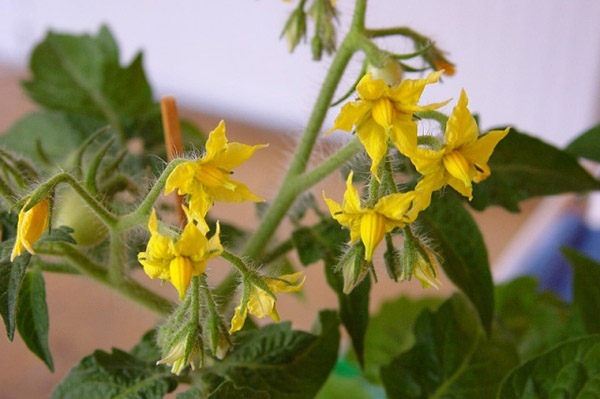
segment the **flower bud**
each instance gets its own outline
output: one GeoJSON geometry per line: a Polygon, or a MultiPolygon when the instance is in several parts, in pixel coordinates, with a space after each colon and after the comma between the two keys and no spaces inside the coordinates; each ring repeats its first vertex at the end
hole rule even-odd
{"type": "Polygon", "coordinates": [[[390,278],[397,282],[400,276],[401,272],[401,267],[402,263],[400,257],[400,252],[394,247],[390,234],[389,239],[386,235],[387,248],[384,254],[384,261],[387,273],[390,278]]]}
{"type": "Polygon", "coordinates": [[[339,262],[337,267],[341,269],[344,283],[343,288],[343,292],[346,294],[350,294],[355,287],[362,282],[371,267],[372,263],[365,260],[365,248],[360,242],[352,246],[339,262]]]}
{"type": "Polygon", "coordinates": [[[91,246],[99,243],[107,237],[108,231],[106,227],[98,217],[73,190],[66,190],[58,196],[56,203],[56,216],[53,224],[57,226],[64,225],[70,227],[74,230],[72,236],[79,246],[91,246]]]}
{"type": "MultiPolygon", "coordinates": [[[[48,225],[50,210],[50,199],[44,198],[27,211],[21,210],[18,217],[17,233],[15,243],[10,258],[11,262],[25,250],[34,255],[33,245],[41,236],[48,225]]],[[[29,202],[27,202],[23,209],[27,208],[29,202]]]]}
{"type": "Polygon", "coordinates": [[[370,73],[373,80],[382,80],[388,85],[394,87],[398,85],[401,81],[403,76],[403,70],[401,64],[396,60],[390,57],[385,59],[382,67],[377,67],[370,64],[367,67],[367,72],[370,73]]]}
{"type": "Polygon", "coordinates": [[[438,277],[438,269],[439,259],[432,249],[425,244],[421,239],[410,234],[405,234],[404,248],[402,255],[402,271],[400,279],[409,281],[413,276],[420,280],[423,289],[432,286],[438,289],[440,284],[438,277]]]}
{"type": "Polygon", "coordinates": [[[189,365],[194,370],[201,367],[203,363],[203,347],[201,338],[197,331],[190,330],[188,333],[182,336],[176,341],[171,344],[163,358],[157,361],[157,365],[162,364],[167,364],[172,366],[171,370],[175,375],[180,375],[184,368],[189,365]]]}
{"type": "Polygon", "coordinates": [[[224,359],[227,353],[231,349],[232,345],[227,329],[217,314],[209,313],[205,321],[204,329],[205,333],[205,339],[207,337],[208,345],[213,354],[216,358],[221,360],[224,359]]]}
{"type": "Polygon", "coordinates": [[[302,7],[298,7],[290,16],[287,21],[282,32],[281,37],[285,36],[288,44],[288,48],[289,52],[293,52],[295,48],[298,44],[302,38],[306,37],[306,14],[302,7]]]}

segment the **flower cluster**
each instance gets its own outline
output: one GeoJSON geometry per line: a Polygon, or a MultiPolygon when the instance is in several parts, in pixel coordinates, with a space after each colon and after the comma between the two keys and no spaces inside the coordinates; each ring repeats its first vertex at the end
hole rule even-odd
{"type": "MultiPolygon", "coordinates": [[[[374,251],[386,234],[397,228],[407,228],[431,202],[432,193],[448,185],[467,198],[472,199],[472,182],[479,182],[490,176],[488,161],[495,147],[507,134],[509,129],[492,131],[482,135],[473,116],[467,107],[468,99],[464,89],[447,122],[443,138],[428,136],[426,140],[419,140],[417,122],[414,113],[438,109],[450,101],[424,105],[418,104],[425,87],[438,81],[443,71],[432,72],[424,79],[406,79],[396,83],[383,81],[376,70],[366,74],[357,85],[358,100],[344,105],[331,130],[355,131],[371,160],[372,185],[381,183],[384,162],[391,144],[412,163],[421,176],[414,190],[402,193],[397,192],[397,185],[391,171],[384,176],[389,180],[383,187],[392,187],[391,191],[377,190],[369,197],[368,206],[363,207],[357,190],[352,185],[352,172],[348,177],[346,191],[341,205],[324,196],[332,216],[343,226],[349,228],[352,242],[361,240],[365,249],[365,260],[371,262],[374,251]]],[[[420,251],[414,256],[403,256],[403,262],[412,264],[402,266],[401,279],[409,279],[414,275],[426,286],[437,285],[437,261],[432,251],[423,249],[428,247],[418,244],[420,251]]],[[[419,240],[410,234],[410,239],[405,233],[405,240],[419,240]]]]}
{"type": "MultiPolygon", "coordinates": [[[[199,368],[202,346],[197,341],[202,335],[200,323],[191,308],[190,301],[198,301],[198,288],[188,290],[193,276],[204,275],[208,259],[220,256],[227,258],[219,237],[220,229],[218,221],[211,237],[207,239],[210,229],[206,220],[207,214],[216,201],[235,203],[246,201],[259,202],[263,200],[257,196],[244,184],[231,178],[232,171],[245,162],[258,150],[268,145],[252,146],[235,142],[229,142],[225,134],[225,125],[223,121],[210,133],[205,146],[205,154],[198,159],[185,161],[176,166],[166,179],[165,194],[175,192],[185,196],[186,202],[182,206],[188,221],[179,235],[166,225],[159,224],[155,210],[151,214],[147,225],[151,235],[146,250],[138,254],[138,260],[143,265],[145,273],[150,277],[169,281],[177,290],[182,303],[180,307],[187,321],[180,325],[164,326],[167,338],[163,345],[164,358],[159,362],[173,365],[173,372],[178,374],[188,365],[199,368]],[[181,331],[188,331],[183,336],[181,331]]],[[[243,291],[240,303],[236,308],[231,323],[230,334],[241,329],[248,313],[261,317],[270,316],[276,321],[280,321],[275,307],[276,293],[299,291],[303,287],[304,280],[301,273],[276,277],[265,277],[242,265],[233,263],[242,275],[243,291]]],[[[228,349],[229,336],[222,325],[213,303],[213,314],[206,315],[207,335],[215,356],[222,357],[228,349]]]]}

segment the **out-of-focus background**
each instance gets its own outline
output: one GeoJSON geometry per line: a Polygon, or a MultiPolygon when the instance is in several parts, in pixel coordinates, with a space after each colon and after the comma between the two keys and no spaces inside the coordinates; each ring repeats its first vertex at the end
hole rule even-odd
{"type": "MultiPolygon", "coordinates": [[[[260,195],[268,199],[275,193],[271,182],[279,180],[293,144],[303,128],[331,59],[313,63],[308,46],[299,46],[294,54],[288,54],[286,43],[279,38],[284,22],[295,5],[276,0],[246,1],[221,0],[209,2],[186,0],[170,3],[154,0],[86,2],[27,0],[0,0],[0,133],[35,107],[19,88],[19,81],[28,76],[27,59],[35,43],[42,40],[48,28],[60,32],[96,32],[102,23],[108,24],[119,42],[124,62],[142,48],[144,52],[144,64],[157,97],[173,93],[186,113],[208,131],[222,118],[226,119],[229,138],[254,144],[270,142],[269,150],[262,150],[238,176],[260,195]]],[[[562,2],[508,0],[501,2],[459,0],[451,2],[427,1],[370,0],[367,18],[369,27],[409,26],[434,39],[457,66],[456,75],[426,89],[423,102],[457,97],[462,87],[469,93],[471,109],[480,114],[483,129],[509,124],[561,147],[599,120],[600,95],[600,24],[600,3],[593,0],[562,2]]],[[[18,337],[11,344],[0,334],[0,399],[48,397],[51,387],[65,375],[69,368],[95,348],[132,347],[142,333],[156,324],[156,317],[83,278],[49,275],[46,280],[50,317],[50,344],[57,372],[50,374],[43,364],[28,352],[18,337]]],[[[475,215],[482,228],[497,279],[507,279],[525,268],[524,259],[557,237],[548,237],[545,231],[557,231],[557,225],[575,228],[566,215],[576,215],[578,225],[592,230],[600,225],[598,200],[575,204],[571,196],[523,203],[523,213],[518,215],[494,208],[475,215]]],[[[335,297],[325,285],[320,267],[308,268],[307,302],[281,296],[281,317],[292,318],[297,328],[309,328],[319,307],[335,306],[335,297]]],[[[394,284],[382,281],[375,291],[374,308],[384,299],[403,293],[421,294],[418,284],[394,284]]],[[[252,207],[218,207],[217,216],[248,225],[252,207]]],[[[410,43],[398,38],[382,40],[382,47],[411,53],[410,43]]],[[[357,56],[344,79],[340,94],[353,82],[363,61],[357,56]]],[[[326,181],[331,197],[340,198],[344,186],[337,175],[326,181]]],[[[353,6],[351,1],[338,0],[342,28],[347,25],[353,6]]],[[[328,152],[347,136],[340,134],[322,144],[319,151],[328,152]]],[[[332,109],[325,125],[332,126],[337,109],[332,109]]],[[[170,286],[151,285],[163,292],[173,291],[170,286]]],[[[212,267],[217,270],[226,266],[216,262],[212,267]]],[[[443,110],[450,112],[455,100],[443,110]]]]}

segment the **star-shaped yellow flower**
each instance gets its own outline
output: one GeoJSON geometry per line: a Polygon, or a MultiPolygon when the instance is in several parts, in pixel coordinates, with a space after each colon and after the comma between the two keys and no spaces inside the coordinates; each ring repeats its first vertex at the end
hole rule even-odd
{"type": "Polygon", "coordinates": [[[250,287],[244,286],[244,291],[240,304],[235,308],[234,315],[231,322],[230,334],[241,329],[249,312],[253,315],[259,318],[270,316],[274,321],[279,322],[280,318],[276,308],[275,293],[288,293],[300,291],[303,287],[305,281],[305,277],[302,272],[279,276],[278,278],[264,278],[264,285],[262,288],[256,284],[250,283],[250,287]],[[268,288],[269,292],[263,288],[268,288]]]}
{"type": "Polygon", "coordinates": [[[39,239],[48,225],[49,213],[49,199],[43,199],[27,211],[21,210],[18,216],[17,234],[14,246],[10,258],[11,262],[25,250],[32,254],[35,253],[32,247],[35,242],[39,239]]]}
{"type": "Polygon", "coordinates": [[[365,260],[371,260],[375,249],[381,241],[386,233],[397,227],[402,227],[415,220],[409,217],[407,212],[410,208],[415,197],[414,192],[391,194],[379,199],[372,209],[362,208],[358,192],[352,184],[353,171],[347,178],[347,188],[341,205],[323,195],[331,214],[340,224],[349,228],[351,236],[351,242],[361,239],[365,247],[365,260]]]}
{"type": "Polygon", "coordinates": [[[158,231],[158,223],[154,209],[149,220],[148,227],[151,233],[151,237],[148,243],[146,251],[138,254],[138,261],[143,265],[145,273],[152,279],[157,278],[170,281],[177,290],[181,299],[183,299],[192,277],[204,272],[208,259],[218,256],[222,253],[223,249],[221,245],[219,235],[220,231],[218,222],[215,234],[209,240],[193,222],[188,223],[179,239],[174,240],[162,235],[158,231]]]}
{"type": "Polygon", "coordinates": [[[206,145],[206,152],[203,157],[195,161],[188,161],[176,167],[168,177],[165,188],[165,195],[177,189],[179,195],[190,195],[190,212],[194,219],[204,218],[213,201],[235,202],[250,201],[260,202],[264,201],[251,192],[246,185],[230,178],[233,170],[251,157],[257,149],[263,148],[269,145],[259,145],[251,146],[235,142],[228,142],[225,132],[225,124],[222,120],[217,127],[210,133],[206,145]]]}
{"type": "Polygon", "coordinates": [[[435,109],[444,105],[448,102],[419,106],[417,104],[426,85],[438,81],[443,72],[439,71],[430,73],[425,79],[406,79],[402,81],[396,87],[390,87],[382,80],[373,80],[370,74],[366,74],[357,85],[357,90],[360,100],[348,103],[343,107],[335,122],[334,126],[329,132],[338,129],[350,132],[354,126],[358,137],[372,160],[371,173],[377,177],[377,169],[388,148],[387,143],[390,138],[395,145],[399,136],[417,136],[417,126],[413,119],[414,112],[435,109]]]}
{"type": "Polygon", "coordinates": [[[489,176],[490,170],[487,163],[496,146],[508,133],[509,129],[491,131],[485,135],[479,136],[479,130],[475,120],[467,107],[468,101],[466,93],[462,90],[458,103],[447,122],[445,134],[445,145],[440,150],[418,147],[416,137],[404,136],[397,144],[400,151],[406,156],[410,158],[415,167],[427,180],[426,184],[431,192],[439,189],[447,183],[464,196],[472,200],[472,182],[480,182],[489,176]]]}

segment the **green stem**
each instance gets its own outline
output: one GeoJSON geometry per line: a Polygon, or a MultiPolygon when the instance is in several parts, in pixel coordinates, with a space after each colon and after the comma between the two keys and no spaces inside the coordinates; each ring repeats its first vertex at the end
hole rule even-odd
{"type": "Polygon", "coordinates": [[[51,243],[43,243],[35,248],[38,253],[63,257],[67,261],[82,274],[108,287],[113,289],[129,299],[162,316],[169,314],[171,312],[173,305],[170,301],[142,286],[134,280],[128,279],[127,278],[115,285],[111,280],[106,269],[92,261],[73,246],[67,243],[61,242],[55,242],[51,243]]]}
{"type": "Polygon", "coordinates": [[[262,264],[267,264],[271,262],[290,251],[295,247],[291,239],[288,239],[277,246],[272,250],[263,256],[262,256],[260,260],[262,264]]]}
{"type": "Polygon", "coordinates": [[[36,204],[44,198],[48,196],[49,193],[53,191],[58,184],[63,183],[68,184],[99,218],[107,227],[112,228],[116,226],[118,220],[116,215],[115,215],[107,209],[98,201],[77,181],[68,173],[63,172],[54,176],[44,183],[38,186],[31,196],[27,206],[26,205],[25,210],[29,210],[36,204]]]}
{"type": "Polygon", "coordinates": [[[430,41],[430,39],[408,27],[396,27],[392,28],[374,29],[369,29],[365,31],[365,35],[370,38],[386,37],[387,36],[398,35],[407,37],[413,40],[413,41],[421,43],[430,41]]]}
{"type": "Polygon", "coordinates": [[[191,321],[197,329],[199,325],[199,313],[200,307],[199,300],[200,276],[192,276],[191,293],[191,305],[190,303],[191,311],[191,321]]]}
{"type": "Polygon", "coordinates": [[[367,0],[356,0],[355,7],[351,24],[351,30],[362,34],[365,30],[365,19],[367,3],[367,0]]]}
{"type": "Polygon", "coordinates": [[[231,264],[239,271],[242,276],[252,273],[249,268],[246,264],[241,258],[234,254],[228,251],[224,250],[220,256],[231,264]]]}
{"type": "Polygon", "coordinates": [[[314,145],[338,84],[348,63],[355,51],[354,39],[351,31],[343,41],[331,65],[323,85],[320,91],[307,125],[279,191],[264,216],[261,224],[248,241],[243,251],[244,256],[255,258],[260,254],[272,236],[292,204],[301,191],[294,178],[304,172],[314,145]]]}
{"type": "Polygon", "coordinates": [[[110,231],[109,238],[109,266],[108,271],[111,282],[116,285],[120,284],[123,280],[125,276],[125,260],[126,258],[124,242],[124,233],[118,230],[114,229],[110,231]]]}
{"type": "Polygon", "coordinates": [[[44,260],[39,257],[34,257],[30,263],[40,268],[42,271],[52,273],[66,274],[75,275],[79,275],[81,274],[78,270],[67,263],[61,263],[49,262],[44,260]]]}
{"type": "Polygon", "coordinates": [[[390,157],[387,153],[382,162],[383,166],[383,178],[382,178],[385,189],[391,194],[398,193],[399,191],[397,186],[393,178],[393,172],[390,157]]]}

